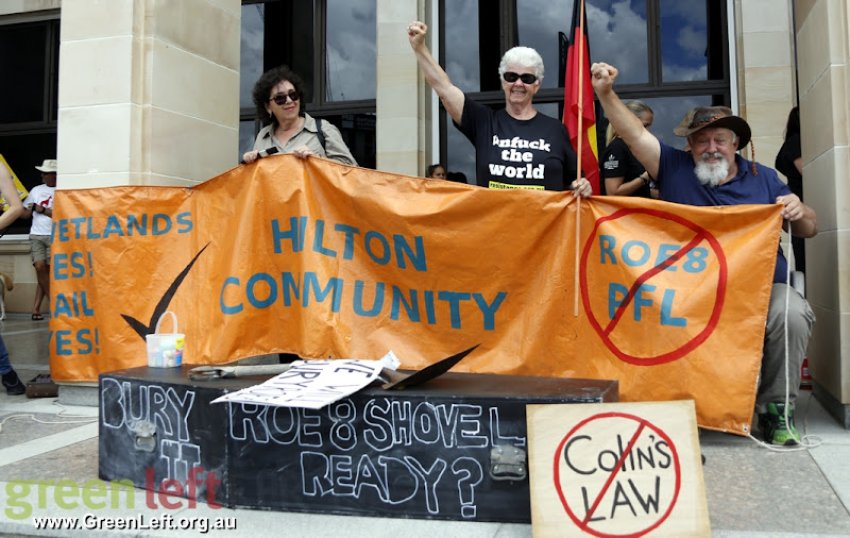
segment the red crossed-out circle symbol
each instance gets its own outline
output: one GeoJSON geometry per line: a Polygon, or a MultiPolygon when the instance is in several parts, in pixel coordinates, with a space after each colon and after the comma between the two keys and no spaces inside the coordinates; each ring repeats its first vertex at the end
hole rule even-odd
{"type": "MultiPolygon", "coordinates": [[[[637,538],[655,529],[668,518],[676,504],[680,492],[682,479],[679,455],[670,437],[662,430],[645,419],[634,415],[617,412],[608,412],[591,416],[583,420],[569,431],[558,444],[553,457],[555,487],[565,511],[573,522],[584,532],[602,538],[637,538]],[[640,529],[628,529],[621,533],[607,532],[599,528],[595,528],[593,519],[606,495],[611,492],[611,486],[617,479],[620,472],[628,466],[627,460],[634,461],[630,457],[638,441],[645,440],[644,434],[655,435],[666,443],[670,451],[670,469],[674,483],[665,497],[668,503],[666,510],[660,511],[657,519],[650,522],[640,529]],[[585,514],[581,517],[574,507],[576,495],[570,494],[581,487],[580,480],[582,475],[573,473],[570,481],[562,475],[562,466],[565,459],[565,452],[571,440],[580,438],[593,445],[592,434],[596,431],[609,430],[612,423],[616,426],[615,431],[626,430],[623,426],[634,423],[637,427],[616,462],[611,462],[609,473],[599,491],[584,500],[587,504],[585,514]]],[[[628,527],[628,523],[623,523],[619,528],[628,527]]],[[[672,486],[667,479],[665,485],[672,486]]],[[[568,474],[564,469],[563,475],[568,474]]],[[[597,526],[604,525],[597,522],[597,526]]]]}
{"type": "Polygon", "coordinates": [[[727,286],[728,270],[726,257],[718,240],[707,230],[684,218],[668,212],[644,208],[626,208],[597,220],[584,246],[581,258],[580,275],[581,299],[590,323],[608,349],[623,361],[634,365],[649,366],[675,361],[685,356],[705,341],[712,333],[717,326],[724,304],[727,286]],[[718,278],[712,311],[707,322],[700,332],[683,344],[672,350],[662,352],[653,356],[638,356],[620,348],[612,339],[611,335],[617,326],[641,285],[674,264],[703,242],[707,242],[717,259],[718,265],[718,278]],[[694,236],[682,247],[662,262],[640,275],[631,286],[625,298],[618,307],[612,320],[604,328],[594,313],[590,302],[588,276],[588,261],[601,227],[604,223],[635,215],[645,215],[669,221],[694,232],[694,236]]]}

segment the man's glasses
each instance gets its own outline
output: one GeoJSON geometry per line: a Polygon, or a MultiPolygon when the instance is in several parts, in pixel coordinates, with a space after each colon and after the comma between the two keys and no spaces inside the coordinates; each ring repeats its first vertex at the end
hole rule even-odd
{"type": "Polygon", "coordinates": [[[270,101],[274,101],[277,105],[281,106],[287,103],[288,99],[293,102],[297,102],[300,98],[300,94],[294,89],[286,93],[278,93],[268,100],[270,101]]]}
{"type": "Polygon", "coordinates": [[[519,79],[525,84],[529,85],[533,84],[538,80],[537,76],[533,74],[527,73],[521,75],[517,73],[508,71],[503,74],[503,78],[506,82],[510,83],[514,83],[519,79]]]}

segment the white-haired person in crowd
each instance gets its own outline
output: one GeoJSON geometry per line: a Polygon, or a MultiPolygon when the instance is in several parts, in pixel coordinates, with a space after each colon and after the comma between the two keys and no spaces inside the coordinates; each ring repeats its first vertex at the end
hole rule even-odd
{"type": "Polygon", "coordinates": [[[591,187],[586,178],[576,179],[576,157],[563,124],[556,119],[542,114],[534,107],[533,98],[540,89],[544,74],[544,65],[541,57],[535,50],[527,47],[515,47],[507,51],[502,58],[498,71],[505,100],[505,108],[494,110],[471,99],[453,84],[446,72],[433,57],[425,43],[427,24],[415,20],[407,26],[408,38],[424,77],[437,94],[454,123],[476,148],[476,185],[492,188],[516,188],[564,191],[571,188],[577,196],[591,196],[591,187]]]}
{"type": "MultiPolygon", "coordinates": [[[[676,149],[659,141],[623,103],[613,89],[618,70],[606,63],[595,63],[591,68],[592,84],[608,119],[636,157],[658,184],[661,200],[698,206],[715,206],[749,204],[781,204],[784,225],[795,237],[813,237],[817,232],[816,214],[780,180],[775,170],[736,154],[750,142],[751,130],[747,122],[724,106],[697,107],[688,112],[673,134],[687,138],[690,152],[676,149]]],[[[800,439],[794,424],[793,410],[800,383],[802,365],[815,317],[808,303],[796,290],[786,284],[787,262],[780,248],[776,260],[767,317],[762,364],[756,400],[760,428],[766,441],[775,445],[797,445],[800,439]],[[788,395],[786,400],[786,374],[788,395]]]]}

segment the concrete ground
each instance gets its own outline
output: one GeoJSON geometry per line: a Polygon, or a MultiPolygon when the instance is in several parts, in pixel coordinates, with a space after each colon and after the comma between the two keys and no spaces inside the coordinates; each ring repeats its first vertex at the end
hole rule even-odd
{"type": "MultiPolygon", "coordinates": [[[[89,496],[86,509],[79,500],[86,496],[76,488],[80,485],[97,488],[98,446],[97,407],[59,405],[55,398],[28,399],[23,396],[9,396],[0,392],[0,536],[171,536],[202,535],[197,526],[195,531],[50,530],[36,529],[35,518],[43,516],[73,518],[103,527],[133,518],[144,517],[146,522],[171,517],[185,524],[201,525],[201,521],[212,524],[235,525],[235,529],[211,530],[206,536],[370,537],[397,536],[412,538],[420,536],[523,537],[531,535],[531,525],[389,519],[210,508],[206,506],[166,511],[146,508],[144,490],[134,490],[134,507],[129,509],[126,496],[112,509],[105,494],[89,496]]],[[[798,402],[798,426],[810,435],[819,437],[821,444],[815,448],[794,452],[777,453],[764,449],[750,439],[712,432],[701,432],[701,447],[706,459],[704,474],[713,536],[722,537],[850,536],[850,431],[844,429],[806,392],[798,402]]],[[[32,322],[28,316],[12,315],[0,327],[15,367],[25,381],[48,370],[48,321],[32,322]]]]}

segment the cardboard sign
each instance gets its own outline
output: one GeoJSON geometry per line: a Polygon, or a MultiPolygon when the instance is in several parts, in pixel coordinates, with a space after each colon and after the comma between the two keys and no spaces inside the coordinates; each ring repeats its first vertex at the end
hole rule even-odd
{"type": "Polygon", "coordinates": [[[145,340],[164,311],[174,311],[186,336],[183,364],[225,363],[251,356],[288,352],[315,359],[381,356],[390,348],[403,358],[402,368],[417,371],[462,348],[480,344],[456,369],[471,372],[617,380],[624,401],[654,401],[693,398],[701,426],[747,435],[761,361],[766,315],[782,220],[779,205],[696,207],[628,197],[594,197],[578,204],[570,192],[501,191],[351,167],[320,159],[280,155],[236,168],[193,188],[135,186],[57,191],[51,270],[50,371],[57,381],[93,381],[102,372],[145,365],[145,340]]]}
{"type": "Polygon", "coordinates": [[[711,536],[693,401],[666,402],[527,406],[533,537],[548,537],[590,535],[607,538],[644,536],[694,537],[711,536]]]}

